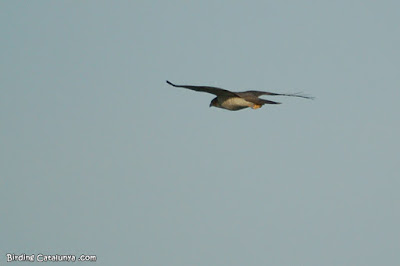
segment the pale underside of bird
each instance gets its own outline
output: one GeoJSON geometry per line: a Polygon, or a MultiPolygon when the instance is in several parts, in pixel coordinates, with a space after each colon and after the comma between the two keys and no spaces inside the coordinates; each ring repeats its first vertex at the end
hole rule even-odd
{"type": "Polygon", "coordinates": [[[285,94],[275,93],[263,91],[255,91],[253,90],[241,92],[234,92],[220,88],[207,86],[180,85],[174,84],[168,81],[165,81],[170,85],[176,87],[184,88],[192,90],[201,92],[205,92],[213,94],[217,96],[211,102],[209,106],[212,107],[212,106],[233,111],[244,109],[249,107],[253,109],[257,109],[261,107],[265,104],[280,104],[279,102],[271,101],[260,98],[258,97],[264,95],[275,96],[283,96],[298,97],[308,99],[314,99],[312,97],[298,93],[290,94],[285,94]]]}

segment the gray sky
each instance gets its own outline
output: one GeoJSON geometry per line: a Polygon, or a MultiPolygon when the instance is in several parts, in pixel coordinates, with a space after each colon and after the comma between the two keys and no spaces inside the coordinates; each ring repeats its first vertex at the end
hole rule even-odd
{"type": "Polygon", "coordinates": [[[6,262],[5,253],[97,255],[99,265],[400,265],[400,183],[399,179],[400,91],[400,32],[399,1],[84,1],[0,1],[0,8],[0,126],[0,211],[2,215],[0,231],[1,265],[6,262]],[[296,98],[273,97],[284,104],[234,112],[208,107],[213,95],[167,86],[166,79],[179,84],[210,85],[235,90],[267,90],[280,93],[301,91],[317,98],[313,101],[296,98]]]}

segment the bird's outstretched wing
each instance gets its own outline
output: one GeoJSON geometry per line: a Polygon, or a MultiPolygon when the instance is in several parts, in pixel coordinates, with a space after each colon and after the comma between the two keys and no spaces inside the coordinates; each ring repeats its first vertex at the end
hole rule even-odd
{"type": "Polygon", "coordinates": [[[269,92],[261,91],[246,91],[244,92],[236,92],[236,94],[243,98],[250,97],[258,97],[263,95],[278,96],[284,96],[299,97],[309,99],[314,99],[314,97],[306,95],[300,93],[286,94],[282,94],[269,92]]]}
{"type": "Polygon", "coordinates": [[[239,95],[233,92],[223,89],[215,87],[203,86],[182,85],[177,85],[172,83],[167,80],[166,82],[170,85],[176,87],[184,88],[192,90],[201,92],[205,92],[213,94],[217,96],[225,96],[236,97],[240,97],[239,95]]]}

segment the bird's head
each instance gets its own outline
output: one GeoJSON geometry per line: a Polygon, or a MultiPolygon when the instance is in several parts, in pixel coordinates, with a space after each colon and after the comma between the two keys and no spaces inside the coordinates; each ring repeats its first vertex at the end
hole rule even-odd
{"type": "Polygon", "coordinates": [[[219,103],[217,98],[214,98],[210,103],[209,107],[215,106],[213,107],[219,107],[219,103]]]}

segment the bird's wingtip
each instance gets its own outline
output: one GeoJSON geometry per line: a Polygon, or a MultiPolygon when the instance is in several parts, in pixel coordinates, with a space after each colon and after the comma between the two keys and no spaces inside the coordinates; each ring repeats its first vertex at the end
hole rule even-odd
{"type": "Polygon", "coordinates": [[[315,100],[315,97],[313,96],[308,95],[304,95],[303,99],[304,98],[312,100],[315,100]]]}
{"type": "Polygon", "coordinates": [[[307,99],[313,100],[316,98],[310,95],[306,94],[305,94],[301,92],[297,92],[299,93],[294,93],[293,96],[299,97],[307,99]]]}

